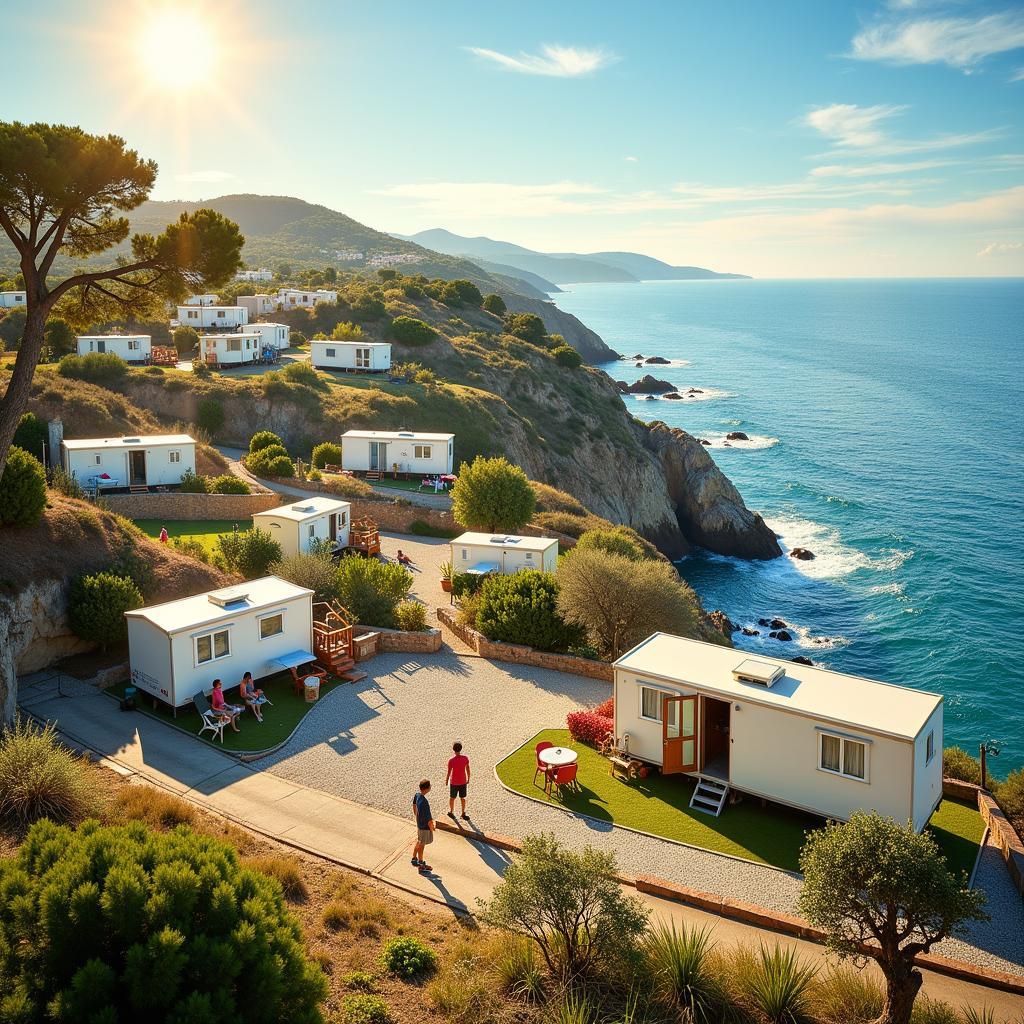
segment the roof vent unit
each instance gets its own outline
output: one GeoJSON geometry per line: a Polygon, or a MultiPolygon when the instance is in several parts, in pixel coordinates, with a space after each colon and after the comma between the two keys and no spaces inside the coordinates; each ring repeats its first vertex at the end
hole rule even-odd
{"type": "Polygon", "coordinates": [[[141,443],[141,437],[126,437],[122,439],[122,443],[129,444],[136,444],[141,443]]]}
{"type": "Polygon", "coordinates": [[[208,598],[209,602],[221,608],[229,608],[233,606],[247,602],[249,596],[246,592],[239,590],[223,590],[209,593],[208,598]]]}
{"type": "Polygon", "coordinates": [[[405,438],[411,438],[415,435],[411,432],[405,431],[399,431],[398,436],[405,438]]]}
{"type": "Polygon", "coordinates": [[[292,506],[292,510],[304,514],[308,514],[313,512],[316,510],[315,505],[309,504],[297,504],[292,506]]]}
{"type": "Polygon", "coordinates": [[[506,542],[506,538],[503,536],[491,536],[488,541],[493,544],[503,544],[506,542]]]}
{"type": "Polygon", "coordinates": [[[770,688],[785,675],[785,669],[781,666],[768,662],[752,659],[746,659],[731,672],[736,681],[757,685],[766,688],[770,688]]]}

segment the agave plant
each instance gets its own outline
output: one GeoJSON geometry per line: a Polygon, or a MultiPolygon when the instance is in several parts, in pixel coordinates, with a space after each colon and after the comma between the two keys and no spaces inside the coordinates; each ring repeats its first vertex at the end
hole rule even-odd
{"type": "Polygon", "coordinates": [[[522,936],[503,936],[500,953],[496,958],[494,966],[503,988],[515,997],[533,1002],[539,1001],[544,996],[544,975],[534,942],[522,936]]]}
{"type": "Polygon", "coordinates": [[[793,946],[783,950],[777,942],[769,952],[762,944],[758,962],[747,983],[747,997],[757,1010],[772,1024],[796,1024],[808,1014],[810,987],[818,968],[800,962],[793,946]]]}
{"type": "Polygon", "coordinates": [[[966,1006],[962,1008],[964,1024],[996,1024],[995,1011],[987,1006],[983,1006],[979,1009],[972,1006],[966,1006]]]}
{"type": "Polygon", "coordinates": [[[593,1002],[583,993],[567,991],[552,1015],[546,1018],[546,1024],[595,1024],[597,1017],[597,1009],[593,1002]]]}
{"type": "Polygon", "coordinates": [[[710,954],[713,947],[710,930],[706,928],[688,928],[682,924],[678,930],[674,922],[668,925],[662,924],[651,930],[645,945],[645,954],[653,982],[654,994],[658,1000],[669,1007],[680,1011],[696,1024],[707,1024],[718,1019],[718,1012],[724,1001],[723,992],[713,973],[710,962],[710,954]]]}

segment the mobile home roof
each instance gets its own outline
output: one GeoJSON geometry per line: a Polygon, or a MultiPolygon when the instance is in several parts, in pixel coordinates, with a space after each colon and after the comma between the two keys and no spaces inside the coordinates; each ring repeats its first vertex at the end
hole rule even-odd
{"type": "Polygon", "coordinates": [[[312,590],[300,587],[274,576],[268,576],[263,578],[177,600],[126,612],[127,617],[145,619],[166,633],[170,634],[211,625],[236,618],[241,614],[273,607],[302,596],[314,594],[312,590]],[[210,597],[218,598],[222,604],[213,602],[210,597]],[[240,599],[231,601],[236,596],[240,599]]]}
{"type": "Polygon", "coordinates": [[[736,680],[732,673],[748,657],[743,651],[663,633],[656,633],[614,662],[616,669],[693,687],[737,701],[747,701],[905,739],[913,739],[943,699],[941,695],[758,655],[757,661],[783,668],[785,674],[770,687],[736,680]]]}
{"type": "Polygon", "coordinates": [[[149,447],[165,445],[188,445],[195,444],[194,439],[187,435],[181,434],[170,434],[166,435],[143,435],[109,438],[101,438],[66,440],[62,442],[66,450],[87,450],[103,448],[149,447]]]}
{"type": "Polygon", "coordinates": [[[310,345],[318,345],[334,347],[372,348],[381,347],[391,347],[391,342],[373,341],[347,341],[328,339],[310,339],[310,345]]]}
{"type": "Polygon", "coordinates": [[[254,514],[253,519],[263,516],[301,521],[350,508],[350,503],[341,500],[317,496],[312,496],[307,499],[302,499],[294,503],[254,514]]]}
{"type": "Polygon", "coordinates": [[[342,439],[346,438],[378,440],[446,441],[454,438],[454,434],[448,433],[428,433],[405,431],[398,432],[392,431],[349,430],[342,435],[342,439]]]}
{"type": "Polygon", "coordinates": [[[542,552],[557,544],[558,539],[507,535],[497,535],[475,532],[467,532],[452,541],[452,545],[479,546],[495,549],[509,548],[542,552]]]}

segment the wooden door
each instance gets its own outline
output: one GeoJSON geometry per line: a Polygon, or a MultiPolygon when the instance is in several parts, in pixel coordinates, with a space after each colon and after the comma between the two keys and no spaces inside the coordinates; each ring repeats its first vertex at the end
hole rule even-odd
{"type": "Polygon", "coordinates": [[[134,485],[147,484],[146,467],[146,455],[145,451],[131,451],[129,454],[129,462],[130,474],[129,483],[134,485]]]}
{"type": "Polygon", "coordinates": [[[680,696],[678,697],[666,697],[663,702],[663,774],[690,772],[696,771],[698,751],[697,736],[697,696],[680,696]]]}
{"type": "Polygon", "coordinates": [[[337,526],[338,514],[334,513],[329,515],[329,531],[330,539],[332,542],[337,540],[338,532],[337,526]]]}

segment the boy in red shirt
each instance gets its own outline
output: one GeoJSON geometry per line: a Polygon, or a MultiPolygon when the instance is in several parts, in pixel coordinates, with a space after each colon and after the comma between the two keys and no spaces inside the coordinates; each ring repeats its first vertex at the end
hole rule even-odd
{"type": "Polygon", "coordinates": [[[449,816],[455,819],[454,808],[456,796],[460,798],[461,804],[461,819],[468,821],[469,817],[466,813],[466,801],[467,785],[470,779],[470,765],[468,757],[462,754],[462,742],[454,742],[453,747],[454,755],[448,760],[446,779],[450,789],[449,816]]]}

